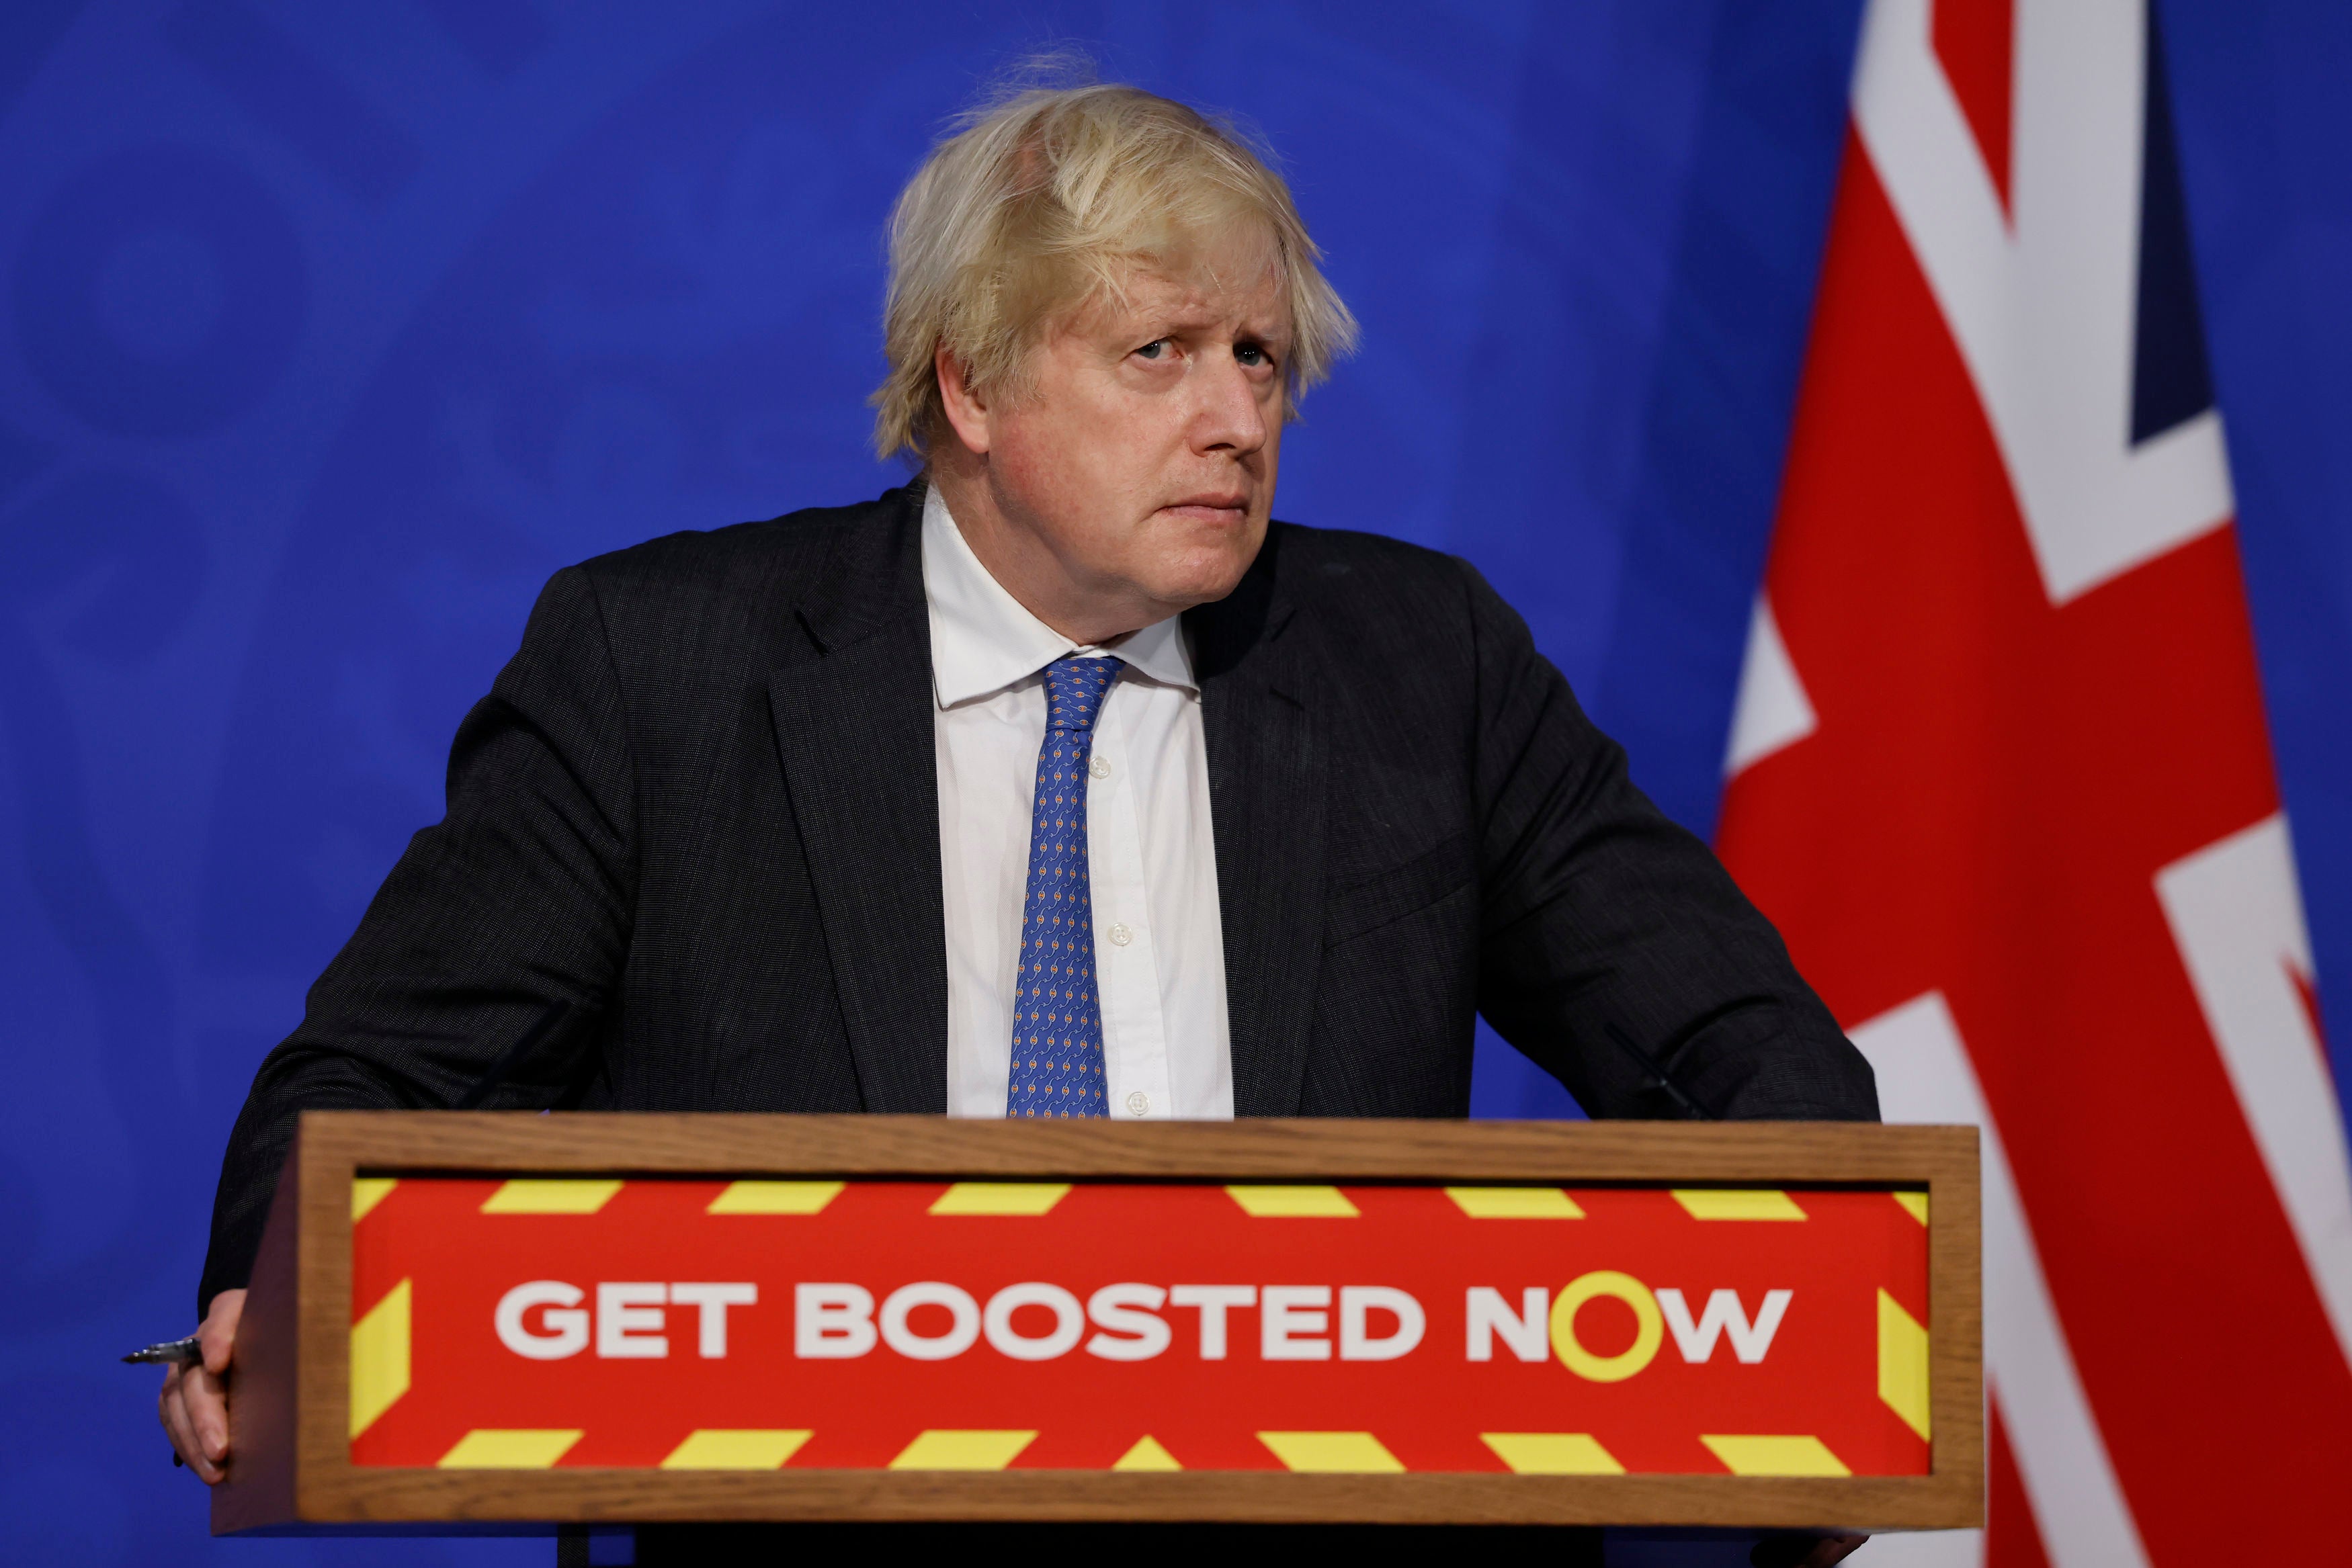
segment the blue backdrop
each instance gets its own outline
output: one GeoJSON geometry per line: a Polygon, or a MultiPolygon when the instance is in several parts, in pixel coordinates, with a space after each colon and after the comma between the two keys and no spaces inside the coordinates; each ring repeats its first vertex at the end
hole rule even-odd
{"type": "MultiPolygon", "coordinates": [[[[1470,555],[1515,601],[1666,807],[1707,831],[1747,613],[1765,545],[1836,162],[1859,1],[1612,0],[1389,8],[1339,4],[624,5],[582,0],[399,0],[370,5],[6,2],[0,29],[0,1558],[25,1563],[544,1563],[544,1542],[205,1542],[201,1489],[166,1463],[149,1374],[110,1364],[123,1348],[186,1328],[220,1145],[248,1079],[411,831],[436,817],[449,734],[514,644],[534,590],[556,566],[636,538],[874,494],[898,477],[866,455],[884,211],[939,125],[1008,58],[1053,39],[1091,46],[1109,74],[1242,114],[1280,148],[1366,342],[1290,439],[1282,515],[1398,534],[1470,555]]],[[[2187,182],[2278,755],[2329,1000],[2352,974],[2352,13],[2328,0],[2165,0],[2187,182]]],[[[1504,1051],[1482,1050],[1475,1100],[1483,1113],[1573,1113],[1563,1093],[1504,1051]]]]}

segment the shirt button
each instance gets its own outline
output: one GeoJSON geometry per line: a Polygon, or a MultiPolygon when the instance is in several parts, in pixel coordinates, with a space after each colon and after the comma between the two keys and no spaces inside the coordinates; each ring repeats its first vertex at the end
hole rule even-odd
{"type": "Polygon", "coordinates": [[[1115,946],[1124,947],[1131,943],[1133,936],[1131,930],[1126,925],[1115,923],[1109,927],[1108,935],[1110,941],[1115,946]]]}
{"type": "Polygon", "coordinates": [[[1111,768],[1108,761],[1097,754],[1092,758],[1089,766],[1089,771],[1095,779],[1104,779],[1109,778],[1111,768]]]}
{"type": "Polygon", "coordinates": [[[1139,1117],[1148,1114],[1150,1103],[1149,1097],[1145,1092],[1139,1091],[1130,1092],[1126,1098],[1125,1103],[1126,1109],[1132,1114],[1139,1117]]]}

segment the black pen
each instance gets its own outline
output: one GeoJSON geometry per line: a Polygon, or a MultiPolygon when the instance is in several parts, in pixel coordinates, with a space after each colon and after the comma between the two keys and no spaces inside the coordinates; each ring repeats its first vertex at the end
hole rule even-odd
{"type": "Polygon", "coordinates": [[[152,1344],[125,1355],[121,1359],[127,1364],[164,1364],[186,1365],[199,1364],[204,1358],[199,1336],[192,1335],[183,1339],[152,1344]]]}

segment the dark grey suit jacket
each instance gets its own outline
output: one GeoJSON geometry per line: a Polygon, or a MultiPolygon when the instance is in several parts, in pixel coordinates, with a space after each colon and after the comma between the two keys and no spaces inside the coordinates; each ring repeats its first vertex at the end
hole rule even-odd
{"type": "MultiPolygon", "coordinates": [[[[201,1301],[245,1281],[294,1116],[301,1108],[439,1107],[460,1100],[554,1002],[572,1004],[568,1024],[506,1069],[490,1105],[653,1110],[943,1113],[946,1103],[947,985],[927,612],[919,572],[919,485],[866,504],[656,540],[558,572],[541,595],[517,653],[456,737],[444,821],[415,835],[349,943],[312,989],[302,1026],[263,1061],[225,1160],[201,1301]]],[[[1475,1013],[1556,1076],[1596,1116],[1674,1116],[1676,1109],[1606,1032],[1612,1024],[1662,1059],[1686,1092],[1721,1117],[1875,1118],[1872,1073],[1709,851],[1651,806],[1517,616],[1465,562],[1380,537],[1276,524],[1238,591],[1186,616],[1202,695],[1238,1114],[1460,1117],[1467,1110],[1475,1013]]]]}

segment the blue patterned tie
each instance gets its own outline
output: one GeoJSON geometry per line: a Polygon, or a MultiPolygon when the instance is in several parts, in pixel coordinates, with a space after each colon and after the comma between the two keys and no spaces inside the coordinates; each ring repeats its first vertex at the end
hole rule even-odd
{"type": "Polygon", "coordinates": [[[1038,761],[1013,1033],[1007,1116],[1107,1116],[1108,1098],[1090,896],[1087,800],[1092,732],[1102,700],[1125,664],[1116,658],[1072,656],[1045,666],[1049,724],[1038,761]]]}

